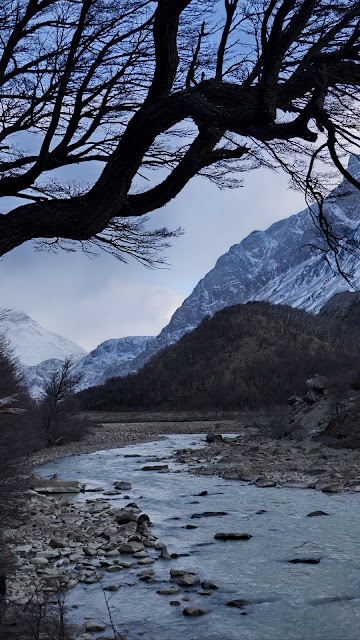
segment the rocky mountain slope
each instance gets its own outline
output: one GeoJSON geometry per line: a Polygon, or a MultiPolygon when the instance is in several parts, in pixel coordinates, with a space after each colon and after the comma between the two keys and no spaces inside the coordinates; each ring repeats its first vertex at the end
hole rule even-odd
{"type": "Polygon", "coordinates": [[[148,346],[155,338],[150,336],[131,336],[122,338],[108,340],[102,343],[94,350],[84,357],[77,365],[76,370],[82,374],[83,378],[79,386],[80,389],[103,383],[109,378],[122,375],[124,368],[148,346]]]}
{"type": "MultiPolygon", "coordinates": [[[[149,342],[155,338],[146,336],[135,336],[108,340],[102,343],[94,350],[78,361],[73,372],[79,373],[83,376],[78,388],[79,390],[102,383],[109,378],[122,375],[124,367],[135,357],[141,353],[149,342]]],[[[46,380],[48,380],[53,371],[61,367],[62,360],[58,359],[49,359],[35,366],[24,367],[26,383],[33,398],[40,398],[46,380]]]]}
{"type": "MultiPolygon", "coordinates": [[[[195,328],[206,315],[212,316],[216,311],[227,306],[254,300],[264,300],[279,304],[286,304],[317,313],[320,309],[334,294],[350,289],[350,285],[324,260],[322,252],[314,252],[308,245],[313,244],[318,246],[321,241],[313,224],[308,209],[273,224],[265,231],[254,231],[240,243],[232,246],[228,252],[220,257],[215,266],[197,285],[191,294],[175,312],[169,323],[142,353],[129,364],[124,373],[138,370],[159,350],[178,341],[181,336],[195,328]]],[[[336,231],[360,242],[360,192],[345,180],[327,198],[325,208],[327,216],[336,231]]],[[[360,261],[349,255],[343,259],[343,271],[350,273],[355,284],[360,285],[360,261]]],[[[360,179],[360,161],[352,155],[349,161],[349,171],[360,179]]]]}
{"type": "Polygon", "coordinates": [[[21,365],[32,366],[49,359],[63,359],[66,357],[73,356],[75,360],[79,360],[85,356],[87,352],[83,348],[66,338],[44,328],[26,314],[20,311],[11,310],[7,312],[0,319],[0,334],[4,334],[19,361],[21,365]]]}

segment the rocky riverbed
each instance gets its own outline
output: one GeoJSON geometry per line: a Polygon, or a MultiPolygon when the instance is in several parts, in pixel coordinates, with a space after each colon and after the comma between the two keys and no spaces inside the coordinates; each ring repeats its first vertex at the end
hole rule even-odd
{"type": "MultiPolygon", "coordinates": [[[[19,563],[14,579],[9,584],[8,599],[23,609],[28,598],[44,592],[55,602],[60,585],[68,592],[68,605],[73,622],[79,625],[82,640],[113,637],[103,596],[112,598],[115,625],[128,640],[144,637],[153,640],[213,640],[238,638],[240,630],[245,640],[288,640],[289,636],[297,640],[338,640],[340,630],[345,640],[353,640],[354,627],[351,621],[358,602],[358,564],[353,561],[360,525],[357,515],[358,496],[345,488],[343,495],[316,491],[282,490],[288,476],[296,484],[306,463],[313,463],[313,455],[322,453],[310,444],[268,440],[258,430],[248,427],[238,436],[209,433],[206,446],[204,436],[171,436],[166,440],[56,460],[43,467],[44,479],[33,477],[30,482],[28,507],[17,527],[8,533],[19,563]],[[239,465],[238,444],[259,448],[254,450],[241,449],[242,465],[254,474],[250,481],[232,480],[239,465]],[[272,461],[276,454],[281,459],[277,477],[272,461]],[[71,482],[59,479],[78,478],[71,482]],[[57,471],[61,478],[51,477],[57,471]]],[[[357,465],[357,459],[348,457],[346,451],[330,450],[328,461],[343,473],[342,478],[325,477],[339,485],[347,469],[357,465]]]]}
{"type": "MultiPolygon", "coordinates": [[[[74,496],[86,490],[85,485],[74,481],[62,480],[55,477],[49,479],[33,476],[29,481],[28,500],[26,510],[17,527],[6,532],[6,537],[17,566],[7,585],[7,601],[10,606],[7,616],[7,623],[18,621],[19,609],[24,612],[29,606],[38,605],[47,600],[52,601],[60,591],[72,589],[80,583],[89,585],[100,582],[105,572],[114,576],[114,581],[103,587],[105,593],[119,590],[123,581],[134,584],[125,574],[132,566],[137,568],[137,580],[151,581],[155,572],[152,567],[155,557],[171,560],[165,545],[158,541],[151,531],[150,518],[132,501],[122,508],[115,508],[105,499],[87,497],[82,503],[74,496]]],[[[92,632],[106,631],[106,624],[88,618],[83,624],[84,633],[76,635],[77,640],[90,640],[92,632]]],[[[131,489],[131,484],[122,480],[114,482],[114,490],[107,493],[118,496],[131,489]]],[[[94,487],[93,491],[100,492],[101,488],[94,487]]],[[[116,640],[122,640],[119,633],[116,640]]]]}
{"type": "Polygon", "coordinates": [[[316,442],[297,442],[286,439],[277,440],[265,436],[257,429],[248,427],[236,437],[225,437],[213,430],[208,433],[206,446],[199,450],[186,449],[177,452],[176,460],[190,466],[190,473],[206,475],[218,475],[226,479],[250,482],[259,487],[278,487],[314,489],[330,493],[345,491],[360,492],[360,450],[335,449],[316,442]]]}
{"type": "MultiPolygon", "coordinates": [[[[113,478],[110,489],[107,475],[107,489],[93,484],[85,488],[81,482],[31,477],[26,511],[21,515],[17,526],[7,533],[11,548],[18,562],[17,569],[8,585],[7,597],[13,611],[42,594],[55,599],[59,589],[67,591],[79,585],[89,585],[111,595],[120,589],[141,584],[156,588],[159,579],[153,567],[177,558],[177,553],[171,553],[153,532],[149,518],[137,504],[127,477],[113,478]],[[126,503],[120,508],[113,507],[120,499],[126,503]]],[[[203,441],[205,446],[179,449],[168,461],[153,456],[147,461],[142,452],[144,464],[136,467],[135,473],[155,478],[154,474],[179,473],[182,467],[194,476],[220,476],[223,481],[238,481],[239,485],[249,483],[267,491],[271,488],[314,489],[324,494],[360,492],[359,451],[331,448],[315,442],[297,442],[285,439],[278,440],[265,436],[263,430],[230,421],[226,426],[214,424],[203,441]]],[[[172,607],[180,606],[185,617],[202,616],[208,611],[193,600],[186,607],[188,589],[201,596],[211,595],[213,583],[198,571],[196,576],[189,567],[183,569],[175,563],[177,575],[170,573],[170,562],[166,579],[163,570],[156,594],[170,597],[172,607]]],[[[98,430],[103,450],[113,449],[114,443],[154,440],[176,429],[177,423],[132,425],[115,423],[98,430]]],[[[33,457],[32,464],[55,459],[65,454],[78,455],[87,452],[87,447],[101,447],[98,443],[81,443],[42,452],[33,457]]],[[[87,640],[99,633],[110,633],[103,620],[94,619],[85,616],[79,639],[87,640]]],[[[217,530],[215,540],[249,540],[253,535],[235,529],[222,531],[217,530]]],[[[197,424],[181,423],[184,432],[209,430],[209,422],[197,424]]],[[[198,531],[198,521],[191,519],[184,529],[198,531]]],[[[316,501],[311,498],[314,513],[320,515],[316,501]]],[[[243,604],[232,607],[244,607],[243,598],[234,598],[243,604]]],[[[207,490],[192,495],[207,496],[207,490]]],[[[72,470],[77,468],[76,458],[73,458],[72,470]]],[[[206,518],[206,512],[194,515],[206,518]]],[[[218,510],[214,517],[222,516],[218,510]]],[[[130,462],[133,454],[127,454],[130,462]]],[[[262,508],[255,513],[264,513],[262,508]]]]}

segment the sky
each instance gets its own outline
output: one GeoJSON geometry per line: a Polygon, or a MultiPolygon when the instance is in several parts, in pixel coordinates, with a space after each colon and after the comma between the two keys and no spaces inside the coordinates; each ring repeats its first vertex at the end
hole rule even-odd
{"type": "Polygon", "coordinates": [[[36,251],[31,243],[27,243],[7,254],[0,262],[0,306],[24,311],[43,326],[74,341],[89,351],[105,340],[132,335],[157,335],[168,322],[176,309],[191,292],[199,280],[212,268],[219,257],[255,229],[266,229],[271,223],[298,212],[305,207],[303,195],[288,189],[287,176],[260,169],[245,175],[243,188],[222,191],[204,178],[194,178],[178,197],[161,209],[151,214],[151,224],[157,226],[182,227],[185,232],[183,236],[173,240],[173,246],[165,251],[169,264],[168,268],[150,270],[132,260],[127,265],[104,253],[92,259],[80,252],[52,254],[36,251]]]}

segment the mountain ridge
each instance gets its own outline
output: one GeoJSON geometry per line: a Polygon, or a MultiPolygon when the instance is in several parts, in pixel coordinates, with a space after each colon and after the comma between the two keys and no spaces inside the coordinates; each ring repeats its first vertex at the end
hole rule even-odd
{"type": "MultiPolygon", "coordinates": [[[[175,312],[169,323],[146,349],[128,365],[123,374],[137,371],[157,352],[167,346],[175,343],[186,333],[194,329],[206,315],[212,316],[215,312],[227,306],[253,301],[265,300],[277,304],[287,304],[317,313],[332,295],[349,289],[350,285],[336,270],[334,266],[324,260],[322,252],[314,253],[309,245],[318,245],[322,242],[307,208],[298,213],[274,223],[265,231],[255,230],[239,243],[231,246],[228,252],[219,257],[214,267],[198,283],[192,292],[175,312]]],[[[325,199],[324,208],[334,230],[360,243],[360,192],[345,179],[325,199]]],[[[360,286],[360,265],[355,256],[349,254],[343,257],[343,271],[352,273],[354,282],[360,286]]],[[[360,177],[360,161],[356,156],[350,156],[348,168],[352,176],[360,177]]]]}

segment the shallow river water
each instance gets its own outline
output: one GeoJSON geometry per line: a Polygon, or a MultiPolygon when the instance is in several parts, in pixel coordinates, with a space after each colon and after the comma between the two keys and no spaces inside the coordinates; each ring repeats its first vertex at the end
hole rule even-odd
{"type": "MultiPolygon", "coordinates": [[[[130,500],[121,495],[104,498],[119,508],[134,500],[153,522],[152,532],[167,546],[170,553],[187,554],[169,562],[159,558],[153,566],[157,582],[153,584],[138,581],[136,574],[142,569],[138,566],[114,574],[104,573],[103,584],[123,583],[122,588],[111,596],[110,603],[115,624],[128,640],[301,640],[360,640],[360,495],[347,493],[330,495],[313,490],[262,488],[216,477],[195,476],[187,473],[186,466],[169,462],[169,469],[182,472],[164,474],[153,471],[140,471],[140,467],[150,462],[152,456],[169,457],[175,449],[204,445],[204,435],[171,435],[165,440],[58,460],[36,469],[45,476],[57,473],[62,479],[75,479],[94,487],[100,485],[107,491],[113,489],[113,481],[121,480],[129,481],[134,489],[126,492],[130,500]],[[155,590],[169,585],[169,567],[196,571],[201,580],[210,580],[220,587],[209,596],[198,595],[195,588],[170,596],[158,595],[155,590]],[[214,540],[215,532],[246,532],[252,534],[251,540],[225,542],[214,540]],[[185,618],[181,611],[188,605],[208,610],[208,614],[198,618],[185,618]],[[245,599],[251,602],[245,609],[248,615],[242,615],[242,610],[225,605],[232,599],[245,599]],[[229,515],[191,519],[192,514],[205,511],[225,511],[229,515]],[[319,564],[289,564],[288,560],[307,557],[321,559],[319,564]],[[320,509],[330,516],[308,518],[307,513],[320,509]],[[169,601],[179,599],[182,606],[170,606],[169,601]],[[124,458],[124,454],[139,454],[143,457],[124,458]],[[208,490],[208,496],[195,497],[202,490],[208,490]],[[190,595],[190,602],[181,602],[183,595],[190,595]],[[197,529],[185,529],[186,524],[196,524],[197,529]]],[[[103,594],[98,584],[80,585],[69,592],[68,603],[75,623],[85,617],[108,621],[103,594]]],[[[81,494],[79,500],[104,496],[99,494],[81,494]]],[[[158,555],[149,549],[154,558],[158,555]]]]}

